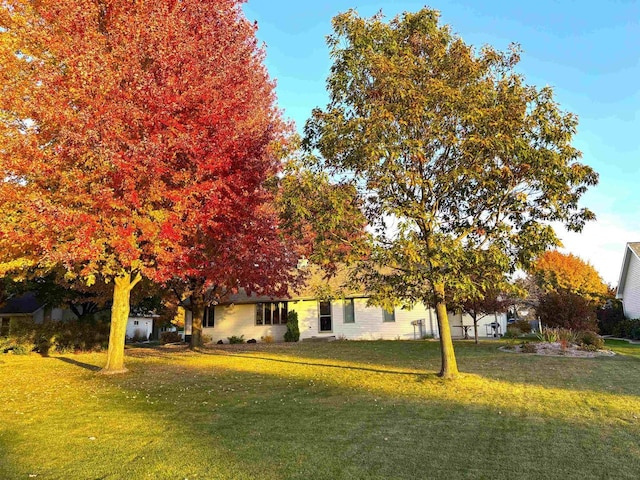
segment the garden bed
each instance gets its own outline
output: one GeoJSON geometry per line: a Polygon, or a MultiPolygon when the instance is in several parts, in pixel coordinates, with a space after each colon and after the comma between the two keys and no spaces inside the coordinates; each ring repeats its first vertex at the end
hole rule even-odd
{"type": "Polygon", "coordinates": [[[592,358],[602,356],[612,356],[616,354],[613,351],[604,349],[592,351],[583,349],[576,345],[571,344],[564,347],[560,342],[533,342],[531,343],[525,343],[518,345],[507,345],[499,348],[503,351],[513,353],[524,353],[548,356],[559,356],[583,358],[592,358]]]}

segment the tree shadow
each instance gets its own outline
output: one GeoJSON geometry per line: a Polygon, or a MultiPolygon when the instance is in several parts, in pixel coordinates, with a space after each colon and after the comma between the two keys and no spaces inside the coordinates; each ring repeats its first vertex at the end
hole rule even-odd
{"type": "Polygon", "coordinates": [[[78,361],[70,358],[57,356],[55,357],[51,357],[47,356],[47,358],[54,358],[65,363],[77,366],[82,368],[88,370],[96,372],[101,370],[101,367],[94,365],[78,361]]]}
{"type": "MultiPolygon", "coordinates": [[[[368,388],[394,373],[383,368],[358,368],[302,361],[274,362],[273,358],[255,360],[256,356],[188,355],[165,355],[165,362],[154,358],[128,358],[129,375],[109,377],[79,374],[74,369],[53,369],[59,375],[69,375],[72,388],[83,388],[99,397],[69,409],[69,418],[62,416],[51,425],[72,446],[78,433],[86,430],[85,420],[98,438],[88,443],[93,450],[56,449],[35,458],[45,459],[55,454],[65,470],[49,470],[51,478],[92,478],[110,478],[341,479],[485,478],[502,479],[548,478],[551,471],[557,478],[633,478],[640,462],[635,442],[638,434],[637,424],[617,424],[609,428],[610,423],[559,418],[519,411],[517,398],[507,407],[476,403],[474,399],[441,395],[448,387],[438,386],[425,375],[417,380],[428,384],[419,395],[393,390],[372,390],[368,388]],[[351,383],[341,384],[338,376],[346,376],[351,383]],[[108,463],[100,463],[101,456],[110,458],[108,463]],[[619,464],[601,462],[606,457],[619,464]]],[[[14,478],[32,463],[37,452],[27,452],[21,457],[15,451],[8,460],[20,461],[20,466],[7,467],[5,478],[14,478]]],[[[80,361],[59,357],[63,363],[93,370],[99,368],[80,361]]],[[[409,385],[401,370],[397,386],[409,385]]]]}
{"type": "MultiPolygon", "coordinates": [[[[322,367],[339,369],[357,371],[363,371],[377,373],[399,375],[404,375],[416,377],[429,377],[436,378],[437,374],[417,371],[396,370],[381,368],[367,367],[352,365],[343,365],[306,361],[299,361],[287,359],[281,359],[270,357],[265,357],[257,355],[248,355],[239,353],[235,353],[231,355],[235,358],[243,358],[261,360],[269,362],[308,366],[317,367],[322,367]]],[[[230,355],[209,351],[200,351],[204,355],[221,356],[225,357],[230,355]]]]}

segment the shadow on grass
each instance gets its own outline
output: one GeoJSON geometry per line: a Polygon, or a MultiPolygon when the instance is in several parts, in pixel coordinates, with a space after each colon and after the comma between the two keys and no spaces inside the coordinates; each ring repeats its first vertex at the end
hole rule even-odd
{"type": "MultiPolygon", "coordinates": [[[[640,377],[633,371],[638,367],[631,364],[640,360],[630,355],[620,355],[613,357],[587,358],[551,357],[507,353],[497,349],[505,343],[501,341],[484,341],[478,345],[468,342],[454,342],[460,372],[482,376],[490,380],[571,390],[590,391],[597,393],[620,393],[636,396],[640,395],[640,377]]],[[[288,361],[306,363],[320,367],[355,369],[361,368],[373,372],[433,376],[440,366],[439,344],[435,342],[413,341],[402,342],[394,341],[334,342],[320,345],[300,344],[292,348],[288,345],[281,349],[275,344],[264,346],[258,344],[250,350],[201,350],[202,354],[252,358],[284,362],[288,361]],[[274,359],[277,355],[303,357],[298,360],[274,359]],[[330,363],[333,362],[360,364],[343,366],[330,363]],[[361,364],[374,364],[370,368],[361,364]],[[407,369],[399,372],[398,367],[407,369]]]]}
{"type": "MultiPolygon", "coordinates": [[[[45,443],[55,428],[57,444],[51,453],[15,445],[9,461],[19,461],[22,468],[11,466],[8,472],[21,473],[38,458],[47,461],[54,454],[61,467],[46,478],[89,478],[324,479],[455,479],[482,478],[502,479],[555,478],[581,479],[600,478],[636,478],[640,460],[637,442],[640,430],[637,424],[624,424],[597,417],[591,423],[569,418],[553,418],[519,409],[518,398],[509,400],[509,407],[480,404],[443,391],[410,397],[391,388],[384,392],[367,390],[363,382],[391,376],[374,374],[368,369],[354,369],[353,378],[345,370],[332,370],[311,362],[316,369],[305,368],[308,362],[250,362],[255,356],[192,355],[166,356],[162,362],[154,358],[128,358],[129,375],[116,377],[85,375],[57,363],[41,377],[68,375],[71,388],[98,394],[96,398],[84,394],[72,408],[62,400],[54,417],[37,432],[29,422],[15,424],[28,430],[33,446],[45,443]],[[88,442],[84,431],[88,429],[98,438],[88,442]],[[324,369],[324,381],[317,381],[316,372],[324,369]]],[[[69,365],[97,367],[79,361],[59,358],[69,365]]],[[[31,381],[25,374],[23,388],[28,389],[31,381]]],[[[407,383],[404,376],[395,383],[400,387],[407,383]]],[[[383,369],[379,373],[394,373],[383,369]]]]}
{"type": "Polygon", "coordinates": [[[80,367],[84,369],[96,372],[101,370],[101,367],[82,362],[78,361],[79,360],[72,359],[65,357],[49,357],[48,355],[48,358],[54,358],[60,361],[73,365],[80,367]]]}
{"type": "MultiPolygon", "coordinates": [[[[615,478],[634,478],[640,463],[640,455],[635,447],[639,426],[591,422],[575,419],[550,418],[520,410],[516,399],[511,407],[478,404],[453,397],[411,397],[395,391],[371,391],[353,384],[341,384],[338,377],[332,383],[308,385],[315,372],[302,368],[310,364],[303,362],[286,362],[293,371],[284,371],[274,368],[267,373],[258,370],[218,369],[215,356],[208,356],[212,364],[194,366],[157,363],[137,366],[135,376],[118,381],[119,387],[131,392],[143,391],[154,398],[168,389],[157,383],[173,378],[180,382],[171,388],[180,398],[180,403],[164,402],[161,408],[177,442],[198,452],[202,445],[215,445],[220,454],[236,462],[236,476],[230,471],[219,477],[207,473],[206,463],[217,457],[197,455],[205,465],[191,472],[207,478],[240,478],[238,474],[258,478],[316,479],[461,478],[523,479],[528,478],[605,478],[612,473],[615,478]],[[522,450],[531,454],[522,457],[522,450]]],[[[363,379],[369,377],[367,369],[354,369],[363,379]]],[[[241,362],[249,363],[254,357],[243,355],[241,362]]]]}
{"type": "MultiPolygon", "coordinates": [[[[356,371],[361,371],[386,374],[400,375],[404,375],[416,377],[428,377],[437,378],[436,373],[430,373],[411,371],[404,371],[379,368],[366,367],[351,365],[343,365],[305,361],[299,361],[287,359],[281,359],[270,357],[266,357],[255,355],[249,355],[238,353],[231,355],[235,358],[243,358],[259,360],[270,362],[317,367],[323,367],[356,371]]],[[[202,355],[207,355],[228,357],[230,355],[208,351],[201,351],[202,355]]]]}

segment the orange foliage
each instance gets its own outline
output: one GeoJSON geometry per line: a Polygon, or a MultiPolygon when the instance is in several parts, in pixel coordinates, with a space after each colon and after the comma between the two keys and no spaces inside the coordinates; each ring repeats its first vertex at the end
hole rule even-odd
{"type": "Polygon", "coordinates": [[[582,296],[589,300],[596,300],[606,295],[608,291],[607,286],[593,266],[573,254],[564,254],[558,251],[547,251],[537,259],[532,268],[532,272],[539,287],[547,292],[570,293],[582,296]]]}

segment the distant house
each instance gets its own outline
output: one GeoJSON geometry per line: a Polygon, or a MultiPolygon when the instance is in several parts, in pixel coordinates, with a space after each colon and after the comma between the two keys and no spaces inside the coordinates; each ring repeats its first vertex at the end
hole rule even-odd
{"type": "Polygon", "coordinates": [[[37,299],[36,294],[29,292],[25,294],[9,298],[0,309],[0,336],[8,335],[12,319],[29,319],[37,323],[41,323],[44,321],[46,304],[37,299]]]}
{"type": "MultiPolygon", "coordinates": [[[[419,339],[425,336],[439,337],[436,314],[434,309],[418,304],[411,309],[396,308],[388,312],[381,307],[367,306],[367,293],[340,290],[337,280],[328,281],[315,275],[304,290],[287,298],[278,298],[250,295],[241,292],[231,296],[224,302],[206,309],[203,324],[203,333],[215,342],[221,340],[226,343],[229,337],[243,335],[245,340],[254,339],[258,341],[270,336],[274,341],[283,341],[288,313],[294,311],[298,313],[300,340],[328,338],[334,337],[355,340],[399,339],[419,339]],[[334,292],[331,298],[318,298],[317,291],[326,291],[327,287],[334,292]]],[[[506,329],[506,314],[491,314],[480,321],[479,335],[483,337],[493,337],[495,333],[504,333],[506,329]]],[[[473,336],[471,316],[453,313],[449,315],[451,333],[454,338],[465,338],[465,333],[473,336]]],[[[185,335],[190,336],[192,327],[191,311],[187,311],[185,317],[185,335]]]]}
{"type": "MultiPolygon", "coordinates": [[[[69,308],[58,308],[52,307],[37,298],[36,294],[32,292],[27,293],[9,298],[0,309],[0,336],[5,336],[10,334],[11,320],[27,320],[39,324],[50,321],[67,321],[76,320],[77,318],[69,308]]],[[[154,319],[159,316],[149,313],[132,312],[128,320],[126,331],[126,336],[129,338],[148,339],[152,333],[154,319]]],[[[109,318],[103,314],[105,321],[109,318]]],[[[108,311],[103,313],[108,315],[108,311]]]]}
{"type": "Polygon", "coordinates": [[[139,340],[143,339],[145,340],[149,339],[153,332],[153,328],[154,318],[158,318],[158,315],[133,313],[133,314],[129,316],[126,331],[126,338],[139,340]]]}
{"type": "Polygon", "coordinates": [[[37,324],[52,320],[57,321],[65,319],[72,315],[71,312],[60,308],[52,308],[44,302],[37,298],[36,294],[32,292],[26,292],[26,293],[9,298],[0,309],[0,336],[8,335],[12,319],[18,320],[23,319],[30,320],[37,324]]]}
{"type": "Polygon", "coordinates": [[[618,286],[616,297],[622,301],[625,317],[633,319],[640,318],[640,242],[631,242],[626,244],[618,286]]]}

